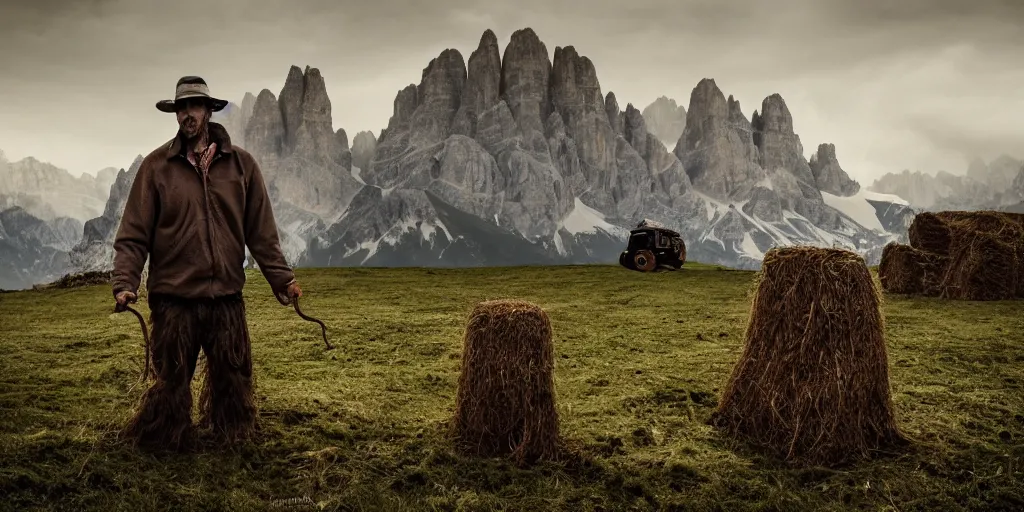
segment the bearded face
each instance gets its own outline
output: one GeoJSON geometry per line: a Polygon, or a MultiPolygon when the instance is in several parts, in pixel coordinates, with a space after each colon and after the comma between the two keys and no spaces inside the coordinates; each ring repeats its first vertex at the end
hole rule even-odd
{"type": "Polygon", "coordinates": [[[193,139],[205,132],[212,113],[206,101],[201,98],[190,98],[185,100],[180,101],[177,106],[177,119],[181,133],[187,139],[193,139]]]}

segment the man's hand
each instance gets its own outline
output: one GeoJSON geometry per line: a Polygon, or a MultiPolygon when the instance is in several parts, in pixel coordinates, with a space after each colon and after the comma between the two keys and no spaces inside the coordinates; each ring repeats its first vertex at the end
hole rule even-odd
{"type": "Polygon", "coordinates": [[[294,299],[302,296],[301,288],[297,282],[294,281],[288,285],[285,294],[277,294],[277,298],[281,304],[287,306],[292,304],[294,299]]]}
{"type": "Polygon", "coordinates": [[[116,309],[118,311],[124,311],[128,303],[137,303],[137,295],[130,291],[122,291],[117,294],[115,298],[117,304],[116,309]]]}
{"type": "Polygon", "coordinates": [[[297,298],[302,296],[302,290],[297,282],[293,282],[288,286],[287,292],[289,299],[297,298]]]}

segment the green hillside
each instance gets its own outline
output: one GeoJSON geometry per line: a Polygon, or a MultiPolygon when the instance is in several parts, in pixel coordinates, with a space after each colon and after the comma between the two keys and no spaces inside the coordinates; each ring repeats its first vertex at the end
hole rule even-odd
{"type": "Polygon", "coordinates": [[[706,423],[741,351],[754,274],[689,264],[680,272],[641,274],[610,266],[438,269],[299,269],[305,313],[325,320],[335,350],[326,352],[318,328],[277,303],[259,273],[252,273],[246,290],[264,438],[234,451],[210,446],[194,454],[152,455],[118,445],[114,438],[143,390],[137,384],[143,361],[140,327],[133,315],[114,315],[108,286],[2,293],[0,301],[0,510],[729,510],[1021,510],[1024,503],[1024,302],[959,302],[886,296],[884,307],[894,401],[899,424],[914,441],[912,449],[853,467],[834,470],[789,468],[751,448],[725,438],[706,423]],[[553,325],[556,358],[555,381],[562,433],[576,453],[565,461],[521,470],[502,460],[479,460],[458,455],[445,438],[444,423],[454,412],[463,327],[474,304],[495,297],[531,300],[547,310],[553,325]]]}

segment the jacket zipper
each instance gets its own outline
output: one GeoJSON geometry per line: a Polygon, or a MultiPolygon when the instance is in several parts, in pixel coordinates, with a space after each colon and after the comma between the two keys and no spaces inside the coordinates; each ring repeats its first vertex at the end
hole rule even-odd
{"type": "MultiPolygon", "coordinates": [[[[213,275],[209,279],[209,284],[212,289],[214,276],[216,276],[217,270],[217,262],[213,245],[213,234],[211,218],[211,212],[209,196],[208,179],[209,168],[205,174],[199,168],[194,165],[186,158],[186,160],[193,168],[202,181],[204,193],[204,202],[207,231],[209,254],[211,258],[212,270],[213,275]]],[[[210,163],[209,167],[212,167],[214,162],[218,160],[220,155],[216,154],[210,163]]]]}

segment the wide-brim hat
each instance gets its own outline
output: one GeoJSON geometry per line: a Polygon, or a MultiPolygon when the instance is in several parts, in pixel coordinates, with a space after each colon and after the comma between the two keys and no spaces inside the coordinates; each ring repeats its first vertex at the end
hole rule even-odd
{"type": "Polygon", "coordinates": [[[162,112],[171,113],[176,112],[175,102],[190,98],[205,98],[210,105],[212,111],[216,112],[221,110],[227,106],[228,101],[216,98],[210,95],[209,87],[203,78],[196,76],[185,76],[178,80],[175,91],[175,95],[173,100],[161,100],[156,103],[156,108],[162,112]]]}

